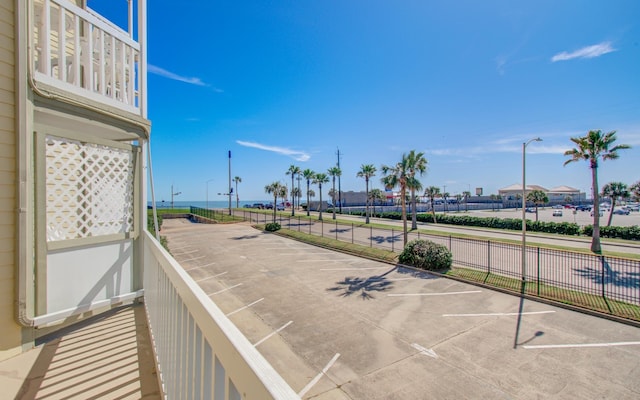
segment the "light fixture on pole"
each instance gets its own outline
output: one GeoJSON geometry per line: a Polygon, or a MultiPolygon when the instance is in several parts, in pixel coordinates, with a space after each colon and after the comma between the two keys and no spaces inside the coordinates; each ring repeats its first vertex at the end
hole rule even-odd
{"type": "Polygon", "coordinates": [[[208,198],[208,186],[209,182],[213,181],[214,180],[213,178],[206,181],[206,208],[209,209],[208,198]]]}
{"type": "Polygon", "coordinates": [[[180,192],[174,192],[173,185],[171,187],[171,208],[174,209],[174,196],[180,195],[182,193],[180,192]]]}
{"type": "Polygon", "coordinates": [[[526,278],[526,213],[526,148],[531,142],[536,141],[542,141],[540,137],[529,140],[528,142],[523,142],[522,147],[522,284],[524,285],[526,278]]]}

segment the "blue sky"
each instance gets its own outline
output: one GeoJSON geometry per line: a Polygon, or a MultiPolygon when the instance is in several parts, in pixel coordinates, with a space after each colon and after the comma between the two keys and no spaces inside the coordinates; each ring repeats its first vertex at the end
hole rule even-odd
{"type": "MultiPolygon", "coordinates": [[[[600,184],[618,180],[630,185],[640,178],[640,1],[625,1],[375,1],[192,1],[178,4],[167,0],[148,1],[149,118],[152,122],[152,146],[156,199],[170,200],[171,186],[182,193],[176,200],[206,200],[226,200],[216,193],[227,191],[228,151],[232,152],[231,175],[241,177],[240,200],[269,199],[263,187],[276,180],[291,185],[286,170],[293,164],[322,173],[334,165],[341,150],[342,190],[364,191],[364,180],[355,176],[362,164],[393,165],[409,150],[425,152],[429,168],[421,180],[424,186],[438,186],[453,194],[481,186],[486,194],[497,193],[498,189],[521,181],[522,143],[538,136],[544,140],[527,146],[527,182],[550,188],[564,184],[589,192],[592,183],[586,161],[563,166],[565,151],[573,147],[569,137],[583,136],[589,129],[617,130],[618,142],[634,146],[620,153],[621,159],[600,163],[600,184]]],[[[113,20],[126,15],[126,1],[100,0],[89,3],[113,20]]],[[[382,188],[379,171],[372,186],[382,188]]]]}

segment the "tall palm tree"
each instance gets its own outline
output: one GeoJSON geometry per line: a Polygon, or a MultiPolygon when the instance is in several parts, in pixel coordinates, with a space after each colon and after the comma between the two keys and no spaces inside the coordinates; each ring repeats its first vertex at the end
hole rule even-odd
{"type": "Polygon", "coordinates": [[[457,210],[459,214],[460,211],[460,203],[463,197],[461,194],[457,194],[455,195],[457,206],[457,210]]]}
{"type": "Polygon", "coordinates": [[[403,154],[401,161],[393,166],[382,165],[381,170],[384,176],[380,179],[386,188],[389,189],[399,186],[400,192],[401,216],[403,224],[403,242],[406,247],[408,239],[407,227],[406,206],[407,176],[409,171],[408,164],[407,155],[403,154]]]}
{"type": "Polygon", "coordinates": [[[544,191],[540,190],[533,190],[527,194],[526,200],[534,203],[536,212],[536,221],[538,221],[538,207],[541,205],[548,203],[549,201],[548,197],[544,191]]]}
{"type": "Polygon", "coordinates": [[[464,191],[463,193],[465,204],[465,212],[468,212],[468,200],[471,196],[471,192],[469,191],[464,191]]]}
{"type": "Polygon", "coordinates": [[[440,194],[440,188],[436,186],[430,186],[425,190],[424,195],[425,196],[429,198],[433,216],[434,222],[435,223],[437,223],[435,209],[435,198],[439,196],[440,194]]]}
{"type": "Polygon", "coordinates": [[[634,201],[640,201],[640,181],[637,182],[630,186],[629,191],[630,189],[630,194],[634,201]]]}
{"type": "Polygon", "coordinates": [[[332,217],[335,221],[336,217],[336,211],[335,196],[336,192],[335,189],[335,185],[336,177],[337,177],[341,176],[341,172],[342,172],[340,168],[336,166],[329,168],[327,172],[332,178],[332,193],[333,213],[333,217],[332,217]]]}
{"type": "Polygon", "coordinates": [[[236,208],[239,208],[239,200],[238,187],[238,183],[241,183],[242,181],[241,177],[237,176],[235,176],[233,180],[235,182],[236,200],[236,208]]]}
{"type": "Polygon", "coordinates": [[[365,214],[366,224],[370,224],[369,207],[369,179],[375,175],[376,171],[376,167],[372,164],[362,164],[360,171],[357,172],[356,177],[364,178],[366,186],[366,196],[365,201],[366,205],[365,214]]]}
{"type": "MultiPolygon", "coordinates": [[[[299,187],[297,187],[292,190],[292,195],[297,201],[298,206],[299,206],[302,195],[300,190],[299,187]]],[[[295,202],[294,200],[294,204],[295,206],[295,202]]]]}
{"type": "Polygon", "coordinates": [[[629,191],[627,185],[621,182],[611,182],[603,186],[602,193],[603,197],[609,197],[611,200],[611,207],[609,216],[607,226],[611,225],[614,210],[617,199],[621,198],[623,199],[629,197],[629,191]]]}
{"type": "Polygon", "coordinates": [[[302,176],[306,179],[307,191],[306,190],[307,196],[307,216],[310,216],[310,182],[314,179],[315,175],[314,171],[310,169],[306,169],[302,171],[302,176]]]}
{"type": "Polygon", "coordinates": [[[292,205],[291,216],[295,216],[295,207],[294,186],[294,180],[295,176],[301,173],[301,169],[297,166],[291,164],[289,168],[286,172],[287,175],[291,175],[291,184],[292,182],[291,189],[292,205]]]}
{"type": "Polygon", "coordinates": [[[411,198],[412,226],[412,230],[417,229],[417,220],[416,197],[416,191],[422,190],[422,185],[416,175],[422,176],[426,171],[428,162],[424,156],[423,152],[416,153],[416,150],[411,150],[407,156],[408,170],[408,175],[407,188],[410,190],[411,198]]]}
{"type": "Polygon", "coordinates": [[[450,193],[448,192],[443,192],[442,195],[442,197],[444,201],[444,212],[446,213],[448,210],[448,198],[450,197],[450,193]]]}
{"type": "Polygon", "coordinates": [[[602,130],[591,130],[583,137],[570,138],[577,147],[566,151],[564,155],[570,157],[563,165],[582,160],[589,162],[592,178],[592,192],[594,203],[593,210],[594,208],[593,218],[594,216],[591,251],[595,253],[601,253],[599,213],[599,193],[598,178],[597,174],[599,159],[606,160],[619,158],[618,151],[631,148],[627,144],[613,145],[616,139],[616,131],[611,131],[603,135],[602,130]]]}
{"type": "Polygon", "coordinates": [[[322,220],[322,185],[329,182],[329,178],[327,174],[321,173],[316,173],[314,179],[313,178],[313,183],[318,185],[319,189],[319,220],[322,220]]]}
{"type": "Polygon", "coordinates": [[[387,199],[386,198],[385,194],[380,189],[376,188],[374,188],[369,192],[369,196],[368,197],[373,207],[372,215],[374,216],[376,215],[376,211],[375,206],[378,201],[382,202],[387,199]]]}
{"type": "Polygon", "coordinates": [[[277,208],[276,206],[278,197],[286,196],[287,187],[276,181],[265,186],[265,192],[274,196],[273,211],[273,222],[277,221],[276,220],[276,212],[277,208]]]}

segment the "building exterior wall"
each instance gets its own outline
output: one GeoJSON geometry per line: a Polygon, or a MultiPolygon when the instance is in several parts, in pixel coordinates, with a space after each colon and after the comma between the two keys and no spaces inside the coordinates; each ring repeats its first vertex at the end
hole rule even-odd
{"type": "Polygon", "coordinates": [[[8,358],[20,352],[22,344],[22,329],[15,321],[14,317],[16,246],[16,155],[17,151],[16,136],[15,55],[15,14],[13,1],[0,2],[0,360],[8,358]]]}

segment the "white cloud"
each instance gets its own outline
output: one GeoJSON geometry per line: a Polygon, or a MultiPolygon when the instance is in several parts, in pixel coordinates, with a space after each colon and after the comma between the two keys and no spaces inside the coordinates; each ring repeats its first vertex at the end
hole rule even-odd
{"type": "Polygon", "coordinates": [[[593,58],[601,56],[608,53],[616,51],[617,50],[612,47],[610,42],[603,42],[598,44],[585,47],[582,48],[569,53],[564,51],[553,56],[551,59],[552,62],[563,61],[569,60],[577,58],[593,58]]]}
{"type": "MultiPolygon", "coordinates": [[[[154,65],[148,64],[147,67],[149,72],[166,78],[199,86],[210,86],[203,82],[200,78],[194,77],[184,77],[154,65]]],[[[222,92],[222,90],[214,88],[215,92],[222,92]]]]}
{"type": "Polygon", "coordinates": [[[256,148],[262,150],[268,151],[284,155],[289,156],[297,161],[304,162],[310,160],[310,155],[304,152],[289,149],[275,146],[270,146],[257,143],[253,142],[248,142],[237,140],[236,142],[241,145],[247,147],[256,148]]]}

